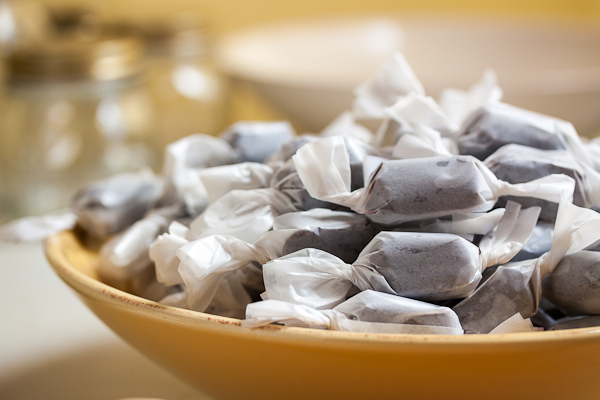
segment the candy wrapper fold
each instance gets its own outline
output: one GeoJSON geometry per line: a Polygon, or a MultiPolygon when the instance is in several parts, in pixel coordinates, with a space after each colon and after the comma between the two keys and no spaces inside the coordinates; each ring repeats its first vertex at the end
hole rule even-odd
{"type": "Polygon", "coordinates": [[[270,300],[249,304],[246,311],[246,319],[242,321],[242,326],[251,327],[257,327],[276,322],[281,322],[287,325],[298,326],[302,323],[309,327],[322,327],[333,330],[381,333],[414,334],[462,334],[463,332],[457,317],[449,308],[434,305],[400,297],[372,291],[363,291],[331,310],[316,310],[308,306],[293,304],[275,300],[270,300]]]}

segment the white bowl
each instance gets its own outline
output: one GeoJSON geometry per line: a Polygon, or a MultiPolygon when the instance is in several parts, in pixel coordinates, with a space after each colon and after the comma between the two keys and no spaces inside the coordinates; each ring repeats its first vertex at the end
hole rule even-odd
{"type": "Polygon", "coordinates": [[[353,89],[372,74],[384,59],[397,50],[401,50],[424,85],[428,95],[437,98],[442,89],[449,87],[466,89],[480,78],[486,68],[495,70],[508,103],[571,121],[582,135],[594,135],[600,128],[600,27],[581,24],[532,21],[521,19],[485,19],[414,15],[401,17],[336,18],[279,22],[236,32],[224,38],[220,45],[219,58],[221,65],[228,74],[252,85],[271,105],[280,109],[293,121],[309,131],[318,132],[351,105],[353,89]]]}

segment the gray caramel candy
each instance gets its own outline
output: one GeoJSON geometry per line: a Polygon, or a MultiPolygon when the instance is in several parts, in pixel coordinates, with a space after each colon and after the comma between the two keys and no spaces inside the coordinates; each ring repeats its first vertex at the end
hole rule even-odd
{"type": "Polygon", "coordinates": [[[242,121],[236,123],[229,127],[227,131],[223,133],[222,138],[228,142],[235,149],[238,154],[239,162],[249,161],[252,162],[264,162],[271,155],[275,153],[279,150],[281,145],[291,139],[295,134],[293,129],[288,121],[266,122],[242,121]]]}
{"type": "Polygon", "coordinates": [[[344,313],[349,319],[361,321],[387,323],[439,326],[447,326],[460,328],[460,324],[457,316],[450,308],[436,305],[416,300],[371,290],[366,290],[359,293],[342,303],[332,309],[344,313]]]}
{"type": "Polygon", "coordinates": [[[149,172],[135,174],[131,173],[118,175],[104,180],[93,183],[82,189],[75,195],[72,201],[72,206],[77,217],[78,223],[89,235],[97,239],[105,239],[110,235],[121,231],[143,217],[154,205],[162,194],[160,182],[149,172]]]}
{"type": "Polygon", "coordinates": [[[589,315],[591,316],[572,317],[561,319],[555,322],[557,323],[551,327],[550,330],[555,330],[572,329],[592,327],[600,326],[600,315],[589,315]]]}
{"type": "Polygon", "coordinates": [[[600,314],[600,253],[593,251],[579,251],[579,252],[565,256],[554,270],[544,281],[543,290],[543,294],[563,312],[568,315],[600,314]]]}
{"type": "Polygon", "coordinates": [[[369,194],[364,207],[366,215],[375,222],[384,225],[396,225],[403,222],[427,219],[450,215],[456,211],[476,209],[485,202],[480,193],[481,188],[488,187],[479,169],[471,157],[432,157],[431,158],[384,161],[373,174],[367,189],[369,194]]]}
{"type": "Polygon", "coordinates": [[[308,192],[297,173],[294,162],[290,159],[281,167],[276,171],[271,179],[270,186],[271,188],[279,190],[288,196],[291,200],[293,205],[299,210],[307,210],[315,208],[319,208],[340,209],[339,205],[315,199],[308,192]]]}
{"type": "Polygon", "coordinates": [[[500,266],[468,297],[453,307],[466,333],[488,333],[506,319],[519,312],[523,318],[533,317],[538,311],[538,301],[535,292],[535,282],[541,281],[539,269],[532,265],[511,264],[504,266],[500,266]]]}
{"type": "Polygon", "coordinates": [[[381,232],[365,248],[353,265],[366,267],[375,270],[384,276],[389,285],[398,295],[421,300],[441,300],[464,297],[471,293],[475,289],[481,278],[481,265],[479,248],[470,242],[457,235],[438,233],[381,232]]]}
{"type": "Polygon", "coordinates": [[[525,110],[502,103],[492,103],[478,110],[473,114],[462,135],[457,139],[460,154],[471,155],[481,160],[485,159],[506,144],[515,143],[546,150],[565,149],[563,142],[558,134],[553,129],[557,128],[552,122],[553,118],[525,110]]]}
{"type": "MultiPolygon", "coordinates": [[[[575,179],[575,189],[573,199],[574,204],[580,206],[586,206],[586,196],[583,190],[582,177],[577,165],[566,150],[542,150],[520,145],[512,144],[504,146],[485,160],[485,165],[495,174],[498,179],[514,184],[527,182],[553,174],[563,174],[575,179]]],[[[540,206],[542,210],[540,216],[540,220],[554,221],[558,208],[558,204],[539,199],[528,197],[502,196],[495,206],[502,207],[509,199],[520,203],[523,207],[540,206]]]]}
{"type": "Polygon", "coordinates": [[[338,257],[347,263],[353,263],[363,249],[376,234],[375,227],[365,216],[349,212],[335,211],[317,208],[308,211],[288,213],[275,218],[274,223],[274,230],[287,229],[296,231],[283,243],[282,255],[289,254],[304,248],[315,248],[325,251],[338,257]]]}
{"type": "Polygon", "coordinates": [[[497,178],[482,162],[471,156],[450,156],[380,161],[369,177],[368,183],[363,189],[350,191],[350,167],[345,144],[342,137],[332,136],[303,146],[293,158],[299,176],[311,196],[345,206],[366,216],[379,225],[396,227],[406,222],[432,219],[451,215],[455,213],[480,212],[490,210],[501,195],[532,196],[558,202],[563,190],[572,188],[572,179],[562,175],[552,175],[526,184],[512,185],[497,178]]]}

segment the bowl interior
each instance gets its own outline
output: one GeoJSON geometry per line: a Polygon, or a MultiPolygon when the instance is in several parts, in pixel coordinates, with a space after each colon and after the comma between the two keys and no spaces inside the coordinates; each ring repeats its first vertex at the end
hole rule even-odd
{"type": "Polygon", "coordinates": [[[351,397],[396,398],[399,384],[407,398],[485,398],[492,399],[545,397],[551,399],[567,398],[574,393],[582,398],[595,398],[600,384],[595,378],[600,367],[600,330],[591,328],[562,331],[519,334],[454,336],[436,335],[379,335],[272,326],[256,329],[242,328],[236,320],[166,306],[128,294],[99,282],[95,270],[97,251],[84,247],[73,232],[64,232],[47,239],[46,254],[54,270],[80,297],[91,310],[122,338],[162,366],[215,398],[240,398],[253,399],[276,398],[282,394],[291,399],[351,397]],[[514,392],[513,385],[519,385],[519,393],[514,392]],[[522,386],[525,381],[533,383],[522,386]]]}

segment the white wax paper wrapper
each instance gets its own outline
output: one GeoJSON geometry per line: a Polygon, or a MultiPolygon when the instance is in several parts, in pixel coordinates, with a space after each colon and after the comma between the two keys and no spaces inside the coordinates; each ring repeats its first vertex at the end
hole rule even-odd
{"type": "Polygon", "coordinates": [[[174,192],[185,201],[188,212],[192,215],[197,215],[204,210],[208,203],[207,193],[198,173],[205,168],[221,165],[231,164],[235,162],[236,153],[227,142],[222,139],[202,134],[194,134],[181,139],[168,145],[165,150],[165,157],[162,174],[167,185],[167,190],[174,192]]]}
{"type": "Polygon", "coordinates": [[[166,218],[156,214],[151,214],[135,223],[120,234],[112,238],[106,243],[102,247],[99,254],[98,267],[98,272],[103,280],[110,282],[125,282],[130,279],[143,270],[151,266],[151,262],[148,251],[150,246],[159,234],[163,232],[167,227],[169,222],[166,218]]]}
{"type": "Polygon", "coordinates": [[[68,209],[59,213],[39,216],[26,217],[12,221],[0,227],[0,241],[17,243],[26,242],[37,241],[62,231],[71,229],[75,227],[77,219],[76,214],[68,209]]]}
{"type": "Polygon", "coordinates": [[[320,136],[323,137],[335,136],[340,135],[350,137],[366,143],[371,143],[373,139],[373,133],[366,127],[357,123],[354,118],[353,113],[346,111],[341,114],[322,130],[320,136]]]}
{"type": "Polygon", "coordinates": [[[433,98],[412,92],[401,98],[396,102],[385,110],[387,116],[404,125],[410,130],[417,126],[422,126],[431,128],[441,133],[448,135],[454,130],[447,116],[433,98]]]}
{"type": "Polygon", "coordinates": [[[296,304],[303,304],[318,309],[324,309],[331,308],[345,300],[347,292],[354,286],[362,290],[372,289],[386,293],[395,294],[382,275],[374,271],[357,268],[324,251],[316,249],[304,249],[273,260],[263,265],[263,275],[265,283],[265,294],[262,299],[280,300],[296,304]]]}
{"type": "Polygon", "coordinates": [[[508,202],[503,216],[499,224],[489,233],[484,236],[479,244],[482,270],[490,266],[506,263],[512,259],[523,247],[530,237],[536,225],[540,211],[540,207],[533,207],[523,210],[519,204],[514,202],[508,202]]]}
{"type": "Polygon", "coordinates": [[[481,213],[456,213],[452,215],[450,220],[444,220],[438,219],[431,221],[425,221],[420,224],[420,229],[426,232],[445,233],[450,233],[463,236],[484,235],[490,232],[500,221],[504,215],[506,210],[502,207],[489,212],[481,213]]]}
{"type": "Polygon", "coordinates": [[[188,293],[188,305],[192,310],[204,312],[211,314],[234,318],[243,319],[245,315],[245,310],[251,299],[247,291],[244,287],[243,282],[245,278],[241,271],[237,271],[228,275],[220,282],[216,291],[209,305],[206,307],[197,308],[194,297],[188,293]]]}
{"type": "Polygon", "coordinates": [[[427,157],[439,155],[450,155],[456,153],[455,144],[450,140],[441,136],[450,135],[453,128],[443,111],[433,99],[413,92],[401,98],[393,105],[385,109],[387,115],[390,120],[382,124],[377,134],[376,142],[380,144],[387,143],[394,146],[392,155],[397,158],[410,158],[427,157]]]}
{"type": "Polygon", "coordinates": [[[457,317],[450,309],[413,300],[371,291],[366,291],[360,293],[331,310],[316,310],[308,306],[294,304],[276,300],[270,300],[249,304],[246,311],[246,320],[242,321],[242,326],[257,327],[276,322],[281,322],[287,325],[298,326],[302,323],[309,327],[322,327],[333,330],[364,332],[418,334],[462,334],[463,332],[457,317]]]}
{"type": "Polygon", "coordinates": [[[193,310],[207,313],[235,318],[244,318],[246,306],[250,303],[251,300],[243,284],[245,281],[243,274],[233,274],[220,282],[209,305],[200,310],[190,307],[187,290],[183,287],[159,300],[159,303],[170,306],[193,310]]]}
{"type": "Polygon", "coordinates": [[[155,264],[157,280],[162,283],[169,286],[184,283],[178,271],[179,263],[180,262],[176,255],[176,251],[184,245],[190,242],[190,232],[189,228],[178,222],[174,221],[169,225],[168,232],[158,236],[154,242],[149,246],[149,257],[155,264]]]}
{"type": "Polygon", "coordinates": [[[488,333],[491,334],[499,334],[510,333],[529,332],[540,331],[544,328],[539,328],[534,326],[529,318],[524,319],[518,312],[511,317],[506,320],[500,324],[495,328],[488,333]]]}
{"type": "Polygon", "coordinates": [[[218,287],[224,279],[232,273],[244,267],[253,261],[261,264],[280,255],[281,244],[279,240],[285,240],[285,235],[277,234],[270,234],[268,238],[263,240],[264,245],[256,246],[231,236],[217,235],[208,236],[191,242],[177,249],[176,254],[179,260],[178,271],[187,289],[190,307],[199,311],[204,311],[212,301],[218,287]]]}
{"type": "Polygon", "coordinates": [[[424,94],[423,86],[416,76],[406,60],[401,53],[396,53],[383,63],[375,75],[359,86],[355,90],[355,99],[353,105],[353,112],[356,118],[373,119],[382,119],[386,117],[384,109],[395,103],[401,97],[413,92],[424,94]]]}
{"type": "Polygon", "coordinates": [[[233,190],[247,190],[252,189],[267,188],[273,174],[272,168],[264,164],[258,163],[245,162],[243,163],[207,168],[200,171],[199,174],[200,179],[206,191],[209,202],[213,203],[218,199],[227,193],[233,190]]]}
{"type": "Polygon", "coordinates": [[[314,135],[304,134],[292,138],[281,145],[280,150],[272,155],[264,162],[269,166],[275,171],[279,168],[294,155],[299,148],[308,143],[319,139],[319,137],[314,135]]]}
{"type": "Polygon", "coordinates": [[[555,202],[559,201],[562,190],[573,188],[573,179],[563,175],[552,175],[526,183],[513,185],[497,179],[494,175],[482,162],[470,156],[436,157],[417,159],[384,161],[370,177],[368,185],[363,188],[351,192],[349,183],[350,171],[345,145],[342,137],[331,137],[308,144],[301,148],[293,158],[298,174],[312,197],[348,207],[357,212],[366,215],[375,222],[387,226],[397,225],[408,221],[429,219],[450,215],[456,212],[477,212],[490,210],[500,196],[508,195],[533,197],[555,202]]]}
{"type": "Polygon", "coordinates": [[[202,214],[191,223],[191,237],[198,238],[214,235],[231,235],[250,243],[254,242],[263,234],[272,228],[274,218],[282,214],[296,210],[289,198],[279,190],[267,188],[268,189],[236,190],[229,192],[210,205],[202,214]]]}
{"type": "Polygon", "coordinates": [[[501,89],[497,84],[497,78],[494,70],[486,70],[481,80],[471,87],[466,92],[461,90],[448,88],[442,91],[439,103],[454,130],[457,131],[463,125],[466,118],[474,111],[488,104],[500,102],[503,94],[501,89]]]}

